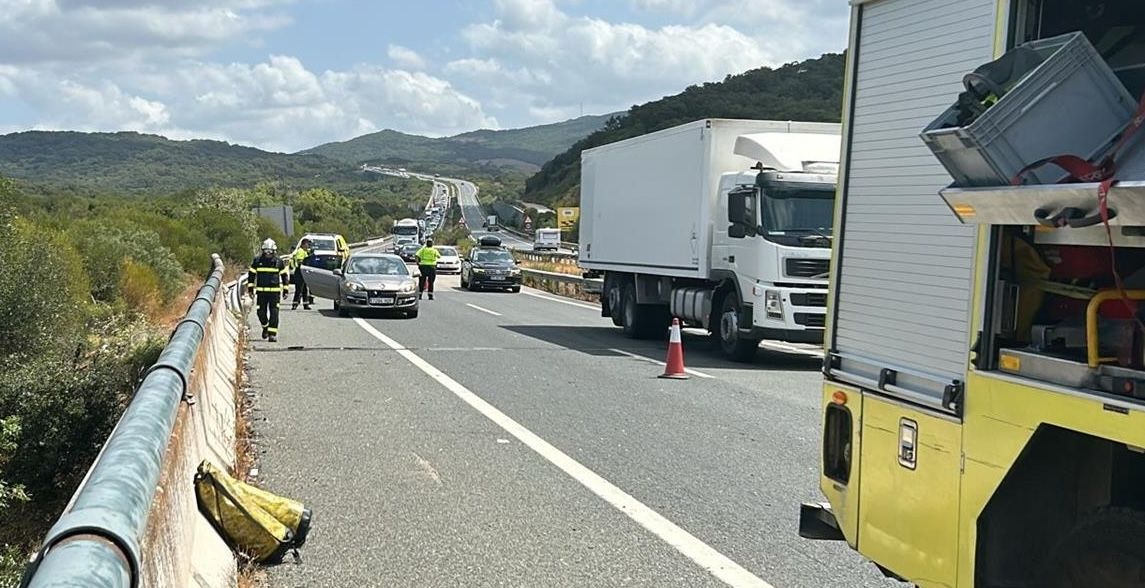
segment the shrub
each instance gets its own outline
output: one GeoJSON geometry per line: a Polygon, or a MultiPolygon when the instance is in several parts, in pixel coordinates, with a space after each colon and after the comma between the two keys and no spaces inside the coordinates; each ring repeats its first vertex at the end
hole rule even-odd
{"type": "Polygon", "coordinates": [[[36,354],[77,339],[84,322],[85,302],[89,289],[81,258],[68,240],[60,233],[40,227],[28,221],[0,211],[0,259],[0,268],[4,268],[4,278],[0,283],[0,358],[36,354]]]}
{"type": "Polygon", "coordinates": [[[157,316],[161,308],[163,301],[161,297],[162,287],[158,276],[153,269],[130,258],[123,261],[119,274],[119,285],[120,295],[129,307],[149,317],[157,316]]]}

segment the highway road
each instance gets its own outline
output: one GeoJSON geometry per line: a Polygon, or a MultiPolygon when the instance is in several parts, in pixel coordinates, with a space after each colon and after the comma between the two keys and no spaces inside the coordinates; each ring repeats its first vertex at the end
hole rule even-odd
{"type": "Polygon", "coordinates": [[[283,311],[280,343],[252,342],[250,381],[257,395],[254,417],[261,464],[259,480],[265,487],[305,501],[315,511],[314,526],[299,565],[288,563],[269,569],[271,586],[692,586],[857,587],[896,586],[841,544],[804,541],[795,534],[801,500],[818,499],[819,360],[764,350],[753,366],[723,362],[699,337],[685,336],[685,359],[694,376],[684,381],[658,379],[664,343],[627,340],[593,306],[526,289],[521,294],[464,292],[455,276],[442,276],[436,301],[424,300],[417,320],[377,317],[337,318],[328,301],[319,300],[318,311],[283,311]]]}
{"type": "Polygon", "coordinates": [[[471,233],[477,239],[489,234],[496,235],[501,239],[504,246],[513,249],[532,250],[532,242],[505,231],[490,232],[483,229],[484,222],[487,218],[486,212],[481,205],[478,199],[478,189],[476,185],[470,182],[462,180],[446,180],[451,182],[457,187],[458,201],[461,207],[462,214],[471,233]]]}

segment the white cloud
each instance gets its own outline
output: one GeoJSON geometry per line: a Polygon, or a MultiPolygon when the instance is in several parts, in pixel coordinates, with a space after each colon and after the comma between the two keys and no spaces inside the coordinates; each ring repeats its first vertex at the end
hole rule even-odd
{"type": "Polygon", "coordinates": [[[716,80],[754,68],[776,65],[844,48],[848,8],[826,0],[628,0],[636,10],[657,11],[683,23],[654,27],[567,14],[554,0],[494,0],[495,19],[469,25],[461,32],[469,47],[469,55],[452,60],[443,68],[446,74],[463,78],[492,96],[486,103],[529,115],[529,123],[548,113],[579,113],[581,104],[599,106],[587,112],[622,110],[632,105],[681,91],[688,85],[716,80]]]}
{"type": "Polygon", "coordinates": [[[135,0],[86,1],[76,0],[0,0],[0,63],[30,64],[68,62],[86,63],[133,58],[147,60],[169,56],[195,55],[215,48],[218,44],[287,25],[290,19],[272,9],[286,0],[209,0],[194,3],[135,0]]]}
{"type": "Polygon", "coordinates": [[[333,140],[340,140],[389,127],[427,135],[453,134],[480,127],[497,128],[497,120],[485,113],[477,101],[459,92],[448,81],[425,74],[365,65],[342,71],[312,72],[295,57],[276,56],[255,65],[185,62],[170,76],[152,70],[137,76],[121,72],[117,83],[92,80],[9,67],[0,70],[0,91],[11,86],[12,94],[41,110],[40,129],[133,130],[158,133],[174,138],[206,137],[232,141],[280,151],[295,151],[333,140]]]}
{"type": "Polygon", "coordinates": [[[397,67],[406,69],[417,70],[423,70],[426,66],[426,62],[424,58],[412,49],[398,45],[390,44],[388,48],[388,56],[397,67]]]}

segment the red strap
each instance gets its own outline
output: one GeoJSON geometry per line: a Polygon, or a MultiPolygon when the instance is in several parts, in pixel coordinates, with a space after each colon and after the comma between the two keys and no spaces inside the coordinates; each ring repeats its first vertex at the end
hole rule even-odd
{"type": "Polygon", "coordinates": [[[1138,107],[1133,116],[1122,129],[1116,142],[1099,163],[1095,164],[1089,161],[1073,155],[1061,155],[1045,158],[1032,163],[1021,169],[1011,180],[1011,185],[1020,185],[1025,175],[1029,172],[1049,163],[1053,163],[1067,172],[1069,176],[1065,181],[1071,180],[1086,183],[1101,182],[1113,177],[1116,169],[1115,159],[1117,154],[1140,129],[1145,123],[1145,93],[1143,93],[1139,102],[1138,107]]]}

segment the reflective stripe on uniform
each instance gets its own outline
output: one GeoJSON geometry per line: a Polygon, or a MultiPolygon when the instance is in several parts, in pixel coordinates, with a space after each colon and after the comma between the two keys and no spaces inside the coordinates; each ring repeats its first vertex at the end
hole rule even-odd
{"type": "Polygon", "coordinates": [[[259,267],[254,270],[260,273],[277,273],[281,271],[278,267],[259,267]]]}
{"type": "Polygon", "coordinates": [[[281,292],[285,290],[285,288],[281,286],[271,286],[267,287],[256,287],[255,290],[257,292],[281,292]]]}

